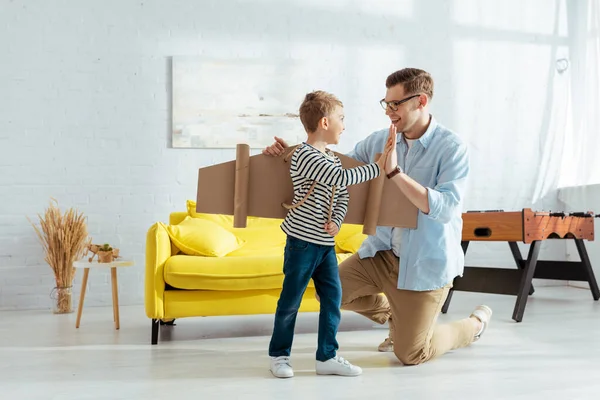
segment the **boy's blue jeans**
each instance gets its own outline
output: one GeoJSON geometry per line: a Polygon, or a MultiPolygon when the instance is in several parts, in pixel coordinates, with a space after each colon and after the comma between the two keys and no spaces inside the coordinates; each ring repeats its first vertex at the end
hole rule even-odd
{"type": "Polygon", "coordinates": [[[338,348],[336,337],[341,315],[340,309],[342,293],[335,250],[334,246],[318,245],[288,236],[285,249],[283,271],[285,276],[275,316],[274,328],[269,347],[269,355],[273,357],[290,356],[297,314],[303,295],[312,276],[316,290],[320,298],[320,309],[316,360],[325,361],[334,357],[338,348]]]}

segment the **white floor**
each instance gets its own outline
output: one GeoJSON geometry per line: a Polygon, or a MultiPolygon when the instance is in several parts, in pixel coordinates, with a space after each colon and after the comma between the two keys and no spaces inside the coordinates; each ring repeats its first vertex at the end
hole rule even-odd
{"type": "Polygon", "coordinates": [[[89,308],[84,310],[81,328],[75,329],[75,314],[53,315],[48,311],[20,311],[0,312],[0,398],[5,399],[265,399],[388,399],[596,399],[600,397],[600,302],[593,301],[589,290],[563,287],[539,287],[528,303],[523,323],[510,320],[515,297],[456,292],[449,312],[442,320],[458,318],[468,314],[474,304],[485,303],[494,308],[493,324],[482,339],[469,348],[455,351],[421,366],[401,366],[392,354],[377,353],[376,346],[386,335],[385,327],[375,327],[367,320],[355,314],[344,312],[339,334],[340,354],[363,368],[363,375],[356,378],[315,376],[314,372],[317,314],[299,315],[293,353],[294,378],[286,380],[274,379],[268,371],[267,349],[272,323],[272,315],[233,317],[196,318],[176,321],[178,326],[162,328],[158,346],[150,346],[150,324],[141,307],[121,307],[121,330],[114,331],[111,308],[89,308]]]}

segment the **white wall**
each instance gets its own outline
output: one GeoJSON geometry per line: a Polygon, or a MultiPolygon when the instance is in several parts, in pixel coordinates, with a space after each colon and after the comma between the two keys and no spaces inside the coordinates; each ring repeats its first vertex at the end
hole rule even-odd
{"type": "MultiPolygon", "coordinates": [[[[76,206],[88,216],[90,232],[95,242],[118,241],[124,255],[136,259],[137,267],[121,271],[121,304],[142,304],[145,232],[157,220],[166,221],[170,212],[183,209],[186,199],[195,197],[197,168],[234,158],[234,150],[183,150],[170,148],[170,57],[174,55],[198,55],[210,58],[300,59],[305,62],[319,62],[335,78],[327,89],[336,92],[346,105],[347,132],[340,150],[349,150],[358,139],[389,124],[377,101],[383,97],[385,76],[397,69],[411,65],[431,71],[437,83],[433,109],[438,121],[457,131],[471,145],[473,171],[466,209],[519,209],[529,206],[538,171],[539,135],[548,127],[552,96],[546,85],[551,82],[555,56],[567,48],[561,1],[498,1],[494,2],[429,0],[379,1],[185,1],[18,1],[0,0],[0,88],[0,308],[49,308],[53,280],[27,216],[34,217],[54,196],[62,207],[76,206]]],[[[514,266],[506,245],[473,245],[467,262],[514,266]]],[[[110,303],[108,274],[92,273],[86,306],[110,303]]],[[[550,194],[547,199],[534,205],[539,209],[557,209],[556,194],[550,194]]],[[[544,248],[559,258],[565,254],[564,245],[544,248]]],[[[79,294],[79,273],[75,293],[79,294]]]]}

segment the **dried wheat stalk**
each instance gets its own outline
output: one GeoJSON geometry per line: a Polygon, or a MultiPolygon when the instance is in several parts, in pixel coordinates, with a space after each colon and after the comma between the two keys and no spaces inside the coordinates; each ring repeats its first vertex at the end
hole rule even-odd
{"type": "Polygon", "coordinates": [[[75,273],[73,263],[82,256],[89,242],[85,216],[72,208],[66,211],[64,215],[59,210],[56,200],[53,198],[43,217],[38,213],[41,229],[31,222],[42,244],[45,254],[45,260],[50,266],[54,273],[58,295],[57,312],[72,312],[71,297],[71,288],[75,273]]]}

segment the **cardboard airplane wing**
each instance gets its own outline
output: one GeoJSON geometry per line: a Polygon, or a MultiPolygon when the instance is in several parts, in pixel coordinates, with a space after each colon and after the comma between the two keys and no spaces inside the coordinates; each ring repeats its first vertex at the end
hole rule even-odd
{"type": "MultiPolygon", "coordinates": [[[[287,148],[282,156],[276,157],[261,155],[250,156],[249,146],[244,144],[237,145],[236,160],[199,169],[196,211],[200,213],[234,215],[234,227],[245,227],[247,216],[284,219],[288,211],[281,203],[292,204],[294,194],[292,182],[289,170],[291,154],[297,146],[287,148]]],[[[343,223],[363,224],[363,233],[374,236],[377,226],[416,228],[418,211],[395,184],[390,181],[382,174],[376,179],[359,184],[348,186],[349,198],[348,211],[343,223]]],[[[345,169],[365,164],[349,157],[336,153],[345,169]]]]}

